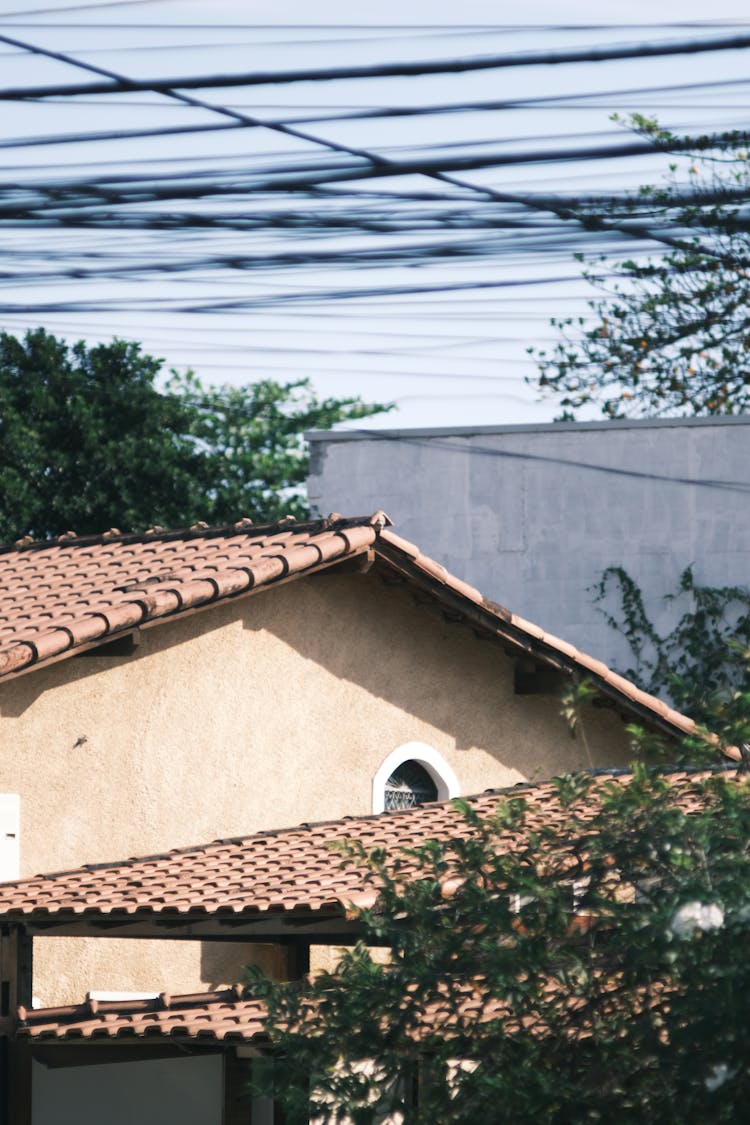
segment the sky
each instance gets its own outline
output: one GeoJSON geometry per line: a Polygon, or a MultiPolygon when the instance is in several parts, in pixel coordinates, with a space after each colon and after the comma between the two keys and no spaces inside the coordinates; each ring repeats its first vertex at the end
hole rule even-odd
{"type": "MultiPolygon", "coordinates": [[[[481,189],[519,194],[623,189],[658,180],[665,167],[662,156],[492,166],[466,172],[462,191],[416,174],[380,181],[350,183],[338,200],[267,188],[283,169],[317,171],[339,158],[330,146],[356,148],[392,161],[552,150],[626,142],[628,133],[610,120],[612,112],[654,114],[678,132],[745,127],[748,106],[747,51],[489,70],[470,73],[261,85],[189,91],[205,103],[268,122],[290,121],[326,145],[263,127],[126,139],[126,131],[227,122],[226,116],[151,92],[3,102],[0,123],[1,200],[34,200],[37,189],[53,182],[68,195],[91,182],[165,176],[223,181],[227,196],[172,205],[179,215],[252,218],[252,229],[206,230],[174,222],[173,230],[117,226],[95,230],[63,229],[49,222],[50,199],[21,222],[0,218],[0,325],[15,333],[40,324],[69,339],[135,338],[174,369],[194,368],[209,383],[310,377],[318,393],[396,402],[397,411],[371,424],[408,427],[545,422],[555,417],[556,403],[538,400],[529,349],[547,346],[556,339],[549,318],[580,314],[592,294],[572,256],[576,241],[550,240],[544,228],[511,235],[492,231],[493,203],[481,189]],[[523,100],[511,108],[399,117],[331,120],[342,112],[387,106],[416,107],[523,100]],[[434,207],[405,201],[402,195],[441,190],[464,227],[413,229],[414,209],[434,207]],[[418,264],[404,262],[404,247],[442,240],[462,245],[480,208],[483,226],[469,254],[418,264]],[[349,229],[346,221],[365,215],[377,226],[410,215],[411,230],[349,229]],[[344,219],[313,239],[302,228],[311,211],[344,219]],[[38,139],[105,132],[120,134],[107,140],[41,145],[38,139]],[[380,261],[364,260],[377,245],[380,261]]],[[[709,11],[693,0],[597,4],[579,0],[565,6],[533,0],[523,6],[467,0],[457,7],[440,0],[356,5],[323,0],[313,7],[300,1],[142,0],[102,3],[38,0],[6,0],[0,12],[0,34],[134,79],[366,65],[400,60],[442,59],[697,37],[750,29],[745,5],[721,0],[709,11]]],[[[1,89],[91,81],[95,76],[18,47],[0,43],[1,89]]],[[[159,207],[132,201],[133,213],[159,207]]]]}

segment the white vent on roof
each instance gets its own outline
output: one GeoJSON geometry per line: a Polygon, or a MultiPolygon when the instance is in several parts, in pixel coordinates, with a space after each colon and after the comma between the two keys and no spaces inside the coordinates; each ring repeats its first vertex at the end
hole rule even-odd
{"type": "Polygon", "coordinates": [[[8,881],[18,879],[20,875],[20,797],[15,794],[0,794],[0,881],[8,881]]]}

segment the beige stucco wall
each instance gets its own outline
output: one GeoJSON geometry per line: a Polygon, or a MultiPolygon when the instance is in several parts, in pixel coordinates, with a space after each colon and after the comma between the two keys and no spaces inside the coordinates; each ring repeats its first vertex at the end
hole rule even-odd
{"type": "MultiPolygon", "coordinates": [[[[434,747],[455,771],[464,795],[589,764],[582,738],[572,739],[553,696],[514,696],[512,661],[498,646],[416,604],[406,590],[387,588],[372,575],[318,575],[142,632],[141,644],[133,657],[89,656],[69,659],[0,686],[0,791],[21,795],[21,862],[23,875],[120,858],[298,823],[372,811],[372,778],[384,759],[401,744],[416,740],[434,747]]],[[[166,960],[148,942],[101,940],[78,943],[58,938],[35,941],[35,990],[45,1004],[77,1000],[85,988],[194,990],[236,978],[215,947],[172,941],[166,960]]],[[[589,708],[584,725],[594,764],[618,765],[628,759],[622,722],[610,710],[589,708]]]]}

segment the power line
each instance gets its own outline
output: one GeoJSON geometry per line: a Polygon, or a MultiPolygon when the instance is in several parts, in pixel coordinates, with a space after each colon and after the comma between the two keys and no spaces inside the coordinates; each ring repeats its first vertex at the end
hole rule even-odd
{"type": "MultiPolygon", "coordinates": [[[[534,97],[439,103],[426,106],[376,106],[325,114],[316,113],[318,107],[308,105],[303,116],[286,117],[273,123],[287,125],[311,123],[323,123],[446,115],[474,112],[491,112],[518,109],[564,109],[589,108],[591,102],[611,107],[615,99],[649,95],[716,89],[749,85],[750,77],[699,83],[633,87],[607,91],[585,92],[534,97]]],[[[225,123],[167,126],[153,128],[61,134],[38,137],[20,137],[0,141],[0,148],[87,143],[218,132],[253,126],[237,120],[236,124],[225,123]]]]}
{"type": "MultiPolygon", "coordinates": [[[[413,23],[341,23],[337,22],[295,23],[229,23],[225,22],[197,23],[180,22],[179,30],[291,30],[327,31],[332,30],[396,30],[411,34],[425,30],[429,31],[478,33],[491,32],[505,33],[517,31],[560,31],[564,32],[636,30],[703,30],[724,27],[746,27],[750,22],[743,19],[719,18],[711,20],[605,22],[557,23],[413,23]]],[[[146,32],[164,30],[175,31],[175,23],[143,23],[106,21],[106,29],[131,30],[146,32]]],[[[104,3],[70,7],[0,14],[1,19],[34,14],[56,13],[68,10],[86,10],[117,5],[104,3]]],[[[101,23],[59,22],[45,21],[44,28],[87,29],[102,27],[101,23]]],[[[153,0],[132,0],[133,3],[153,3],[153,0]]],[[[20,22],[16,26],[40,26],[20,22]]]]}
{"type": "MultiPolygon", "coordinates": [[[[570,242],[565,241],[580,237],[563,224],[559,224],[562,233],[558,233],[552,216],[542,211],[544,204],[551,202],[560,209],[567,208],[571,210],[591,202],[591,197],[549,195],[543,198],[537,193],[536,197],[508,194],[478,185],[443,179],[443,183],[450,189],[441,193],[398,190],[376,192],[374,186],[368,187],[371,178],[375,184],[378,177],[362,176],[373,164],[386,162],[397,167],[402,162],[392,160],[393,150],[377,153],[331,144],[323,137],[316,137],[306,131],[300,138],[307,142],[322,145],[341,154],[348,154],[350,159],[336,162],[329,159],[327,163],[333,173],[340,167],[357,174],[358,179],[352,179],[337,186],[337,181],[326,184],[310,183],[310,171],[320,170],[325,166],[323,161],[308,162],[300,166],[299,179],[299,193],[308,193],[312,202],[306,216],[301,205],[295,204],[293,215],[283,215],[288,202],[284,199],[277,205],[275,201],[280,196],[281,186],[276,182],[263,185],[251,183],[252,195],[244,197],[243,202],[232,207],[230,200],[233,192],[238,196],[242,195],[239,183],[235,192],[228,179],[237,172],[226,168],[213,171],[201,179],[182,176],[180,180],[163,177],[138,175],[127,179],[116,179],[107,174],[91,182],[72,181],[56,177],[54,183],[42,183],[37,185],[19,184],[7,190],[19,192],[16,203],[20,202],[22,192],[24,206],[28,204],[24,221],[33,225],[57,222],[66,235],[70,224],[81,223],[80,230],[84,230],[88,223],[102,229],[107,222],[110,226],[121,225],[135,231],[137,223],[142,222],[144,231],[157,228],[159,223],[172,221],[173,227],[184,234],[203,223],[206,230],[212,232],[224,221],[226,229],[231,229],[231,223],[237,224],[237,229],[248,229],[239,225],[244,221],[255,224],[251,229],[269,231],[274,234],[281,231],[308,235],[326,229],[336,233],[357,229],[357,223],[362,233],[371,233],[377,236],[387,233],[414,232],[416,223],[439,223],[443,220],[466,224],[455,228],[475,231],[488,230],[492,232],[492,249],[497,253],[517,250],[516,259],[524,254],[545,253],[550,260],[556,255],[567,251],[570,242]],[[214,197],[217,202],[216,208],[207,206],[196,207],[191,214],[187,206],[183,214],[175,213],[173,207],[168,208],[172,215],[167,214],[167,207],[159,208],[159,200],[173,202],[174,196],[169,193],[175,185],[181,190],[184,185],[197,188],[195,195],[186,194],[185,198],[203,201],[211,198],[212,183],[218,189],[214,197]],[[137,191],[149,189],[149,185],[163,191],[163,195],[152,202],[148,199],[138,200],[137,191]],[[378,229],[378,222],[384,223],[387,217],[386,212],[402,205],[410,209],[399,213],[395,219],[391,216],[390,230],[378,229]],[[240,215],[240,209],[247,198],[249,207],[256,208],[256,198],[261,201],[263,207],[250,217],[240,215]],[[451,206],[464,206],[467,210],[466,216],[449,219],[451,206]],[[336,195],[345,201],[341,206],[349,210],[349,215],[334,214],[337,204],[336,195]],[[495,236],[495,231],[516,229],[517,234],[515,240],[504,236],[495,236]],[[550,232],[545,247],[540,241],[539,230],[550,232]],[[384,202],[378,204],[380,214],[368,209],[374,199],[384,202]],[[235,212],[234,217],[222,213],[225,203],[235,212]],[[363,168],[356,168],[354,157],[364,162],[363,168]],[[62,198],[67,190],[75,194],[69,199],[62,198]],[[54,192],[63,192],[59,198],[54,198],[54,192]],[[261,199],[262,192],[267,192],[267,198],[261,199]],[[325,210],[333,199],[330,212],[325,210]],[[363,184],[359,190],[356,186],[360,180],[363,184]],[[526,208],[525,213],[512,210],[526,208]],[[362,208],[355,217],[355,208],[362,208]],[[150,222],[154,222],[152,227],[145,226],[150,222]],[[473,217],[467,216],[470,208],[473,217]],[[533,214],[529,213],[529,207],[533,208],[533,214]],[[203,189],[208,187],[208,195],[203,189]],[[40,197],[34,198],[37,191],[40,197]]],[[[246,268],[248,264],[254,265],[258,258],[258,254],[244,254],[240,257],[219,252],[203,255],[201,251],[202,243],[197,242],[197,251],[186,242],[186,249],[172,250],[173,242],[165,244],[171,249],[168,253],[156,239],[150,242],[144,238],[133,242],[129,234],[123,241],[124,253],[118,258],[112,254],[103,235],[95,242],[80,241],[82,247],[90,246],[101,247],[100,253],[102,261],[110,258],[112,264],[108,273],[117,275],[119,267],[135,272],[149,267],[155,271],[162,266],[168,269],[174,268],[184,272],[191,267],[197,269],[215,268],[221,269],[228,263],[237,262],[239,268],[246,268]],[[148,263],[135,259],[149,253],[149,245],[156,250],[148,263]]],[[[462,283],[457,286],[451,285],[387,287],[373,286],[360,286],[356,292],[348,292],[344,295],[361,303],[368,302],[374,307],[383,308],[390,299],[391,307],[405,309],[403,302],[397,304],[395,298],[404,294],[432,294],[432,311],[421,314],[427,318],[432,317],[444,319],[454,318],[453,313],[439,303],[440,296],[452,293],[471,295],[484,285],[469,285],[462,283]]],[[[274,247],[270,254],[265,256],[275,268],[296,267],[301,265],[316,266],[325,261],[334,264],[346,264],[347,253],[343,241],[339,250],[327,252],[298,250],[280,253],[274,247]]],[[[264,128],[272,128],[278,124],[289,124],[290,119],[287,115],[284,122],[279,123],[250,118],[226,107],[212,106],[196,99],[182,101],[182,104],[232,116],[232,122],[203,126],[185,127],[188,132],[208,132],[245,127],[264,128]]],[[[306,301],[317,306],[316,316],[330,315],[329,311],[320,307],[320,301],[341,297],[341,290],[335,286],[323,287],[314,292],[304,291],[300,285],[289,294],[290,287],[287,283],[286,293],[270,293],[271,300],[280,302],[290,295],[293,303],[288,307],[303,308],[306,301]]],[[[260,156],[256,153],[246,172],[254,177],[262,174],[272,178],[290,159],[289,153],[283,154],[270,167],[258,168],[260,156]]],[[[386,249],[362,250],[351,260],[361,264],[372,265],[377,259],[397,261],[399,255],[386,249]]],[[[135,301],[132,306],[151,312],[151,308],[178,309],[186,312],[196,304],[182,295],[178,298],[169,298],[169,302],[153,306],[143,301],[135,301]]],[[[219,302],[205,299],[202,293],[200,301],[202,306],[198,311],[209,316],[223,314],[224,308],[231,312],[222,297],[219,302]]],[[[427,255],[436,258],[441,252],[450,253],[450,240],[443,240],[448,244],[442,246],[428,239],[424,244],[427,255]]],[[[464,253],[476,253],[477,258],[481,258],[480,247],[477,236],[466,239],[464,253]]],[[[232,308],[255,308],[266,307],[255,303],[264,294],[251,294],[244,303],[234,304],[232,308]]],[[[430,112],[434,107],[407,107],[405,115],[423,115],[430,112]]],[[[425,171],[425,160],[413,162],[413,174],[432,174],[429,170],[425,171]]],[[[376,107],[364,112],[380,116],[389,114],[394,107],[376,107]]],[[[608,240],[608,245],[612,244],[617,230],[599,232],[596,237],[608,240]]],[[[76,269],[74,261],[71,267],[73,275],[83,281],[89,280],[90,276],[76,269]]],[[[410,247],[404,247],[403,257],[418,253],[420,247],[415,244],[410,247]]],[[[35,274],[27,271],[25,280],[40,280],[42,270],[35,274]]],[[[585,228],[580,231],[581,242],[588,242],[591,234],[585,228]]],[[[134,131],[135,135],[159,135],[158,131],[144,130],[134,131]]],[[[8,205],[7,215],[11,216],[13,200],[7,194],[4,202],[8,205]]],[[[626,237],[641,238],[640,234],[631,226],[626,237]]],[[[400,173],[390,169],[379,177],[381,181],[387,176],[392,177],[400,173]]],[[[564,222],[572,218],[581,223],[581,215],[564,215],[564,222]]],[[[525,155],[518,152],[519,166],[523,166],[523,157],[529,158],[528,149],[525,155]]],[[[44,256],[44,243],[40,237],[38,256],[44,256]]],[[[672,224],[673,217],[667,216],[659,220],[665,224],[672,224]]],[[[653,238],[653,232],[650,226],[643,237],[653,238]]],[[[346,315],[343,306],[335,314],[340,317],[346,315]]],[[[653,147],[647,144],[644,155],[652,153],[653,147]]],[[[331,119],[346,119],[346,115],[332,115],[331,119]]],[[[525,103],[519,100],[512,104],[514,108],[525,103]]],[[[221,251],[230,243],[223,243],[218,246],[221,251]]],[[[33,138],[41,143],[47,143],[44,138],[33,138]]],[[[532,279],[530,284],[537,285],[543,283],[532,279]]],[[[164,91],[171,97],[175,95],[174,91],[164,91]]],[[[438,175],[446,175],[445,169],[438,171],[438,175]]],[[[516,289],[512,279],[507,285],[516,289]]],[[[615,198],[610,194],[609,198],[615,206],[615,198]]],[[[428,378],[428,373],[420,373],[420,377],[428,378]]],[[[458,315],[464,317],[468,314],[463,310],[458,315]]],[[[489,248],[490,239],[484,245],[484,249],[489,248]]],[[[621,213],[618,220],[622,224],[624,220],[621,213]]],[[[113,130],[108,139],[115,139],[113,130]]],[[[22,208],[18,210],[19,217],[24,212],[22,208]]],[[[648,216],[648,221],[653,223],[653,216],[648,216]]],[[[53,246],[61,246],[61,242],[54,242],[53,246]]],[[[116,308],[112,304],[100,307],[116,308]]],[[[65,308],[65,304],[58,304],[58,308],[65,308]]],[[[29,305],[27,309],[31,310],[35,306],[29,305]]],[[[50,280],[48,275],[41,280],[50,280]]],[[[226,289],[227,295],[231,294],[231,290],[226,289]]],[[[600,93],[589,97],[600,97],[600,93]]],[[[560,104],[555,101],[546,104],[560,104]]],[[[47,308],[56,307],[50,303],[47,308]]],[[[397,315],[406,316],[403,311],[397,315]]],[[[435,148],[441,148],[437,142],[435,148]]],[[[80,307],[86,307],[85,301],[80,307]]],[[[106,271],[99,271],[99,276],[106,271]]],[[[46,177],[48,173],[40,172],[46,177]]],[[[590,95],[579,95],[584,98],[590,95]]]]}
{"type": "MultiPolygon", "coordinates": [[[[260,124],[264,127],[326,148],[332,151],[360,158],[369,164],[365,178],[393,174],[394,164],[401,169],[405,162],[397,163],[364,149],[344,145],[289,126],[260,121],[254,117],[246,117],[224,107],[218,107],[180,93],[170,86],[162,90],[170,98],[255,125],[260,124]]],[[[551,206],[551,210],[564,220],[580,223],[589,230],[594,223],[596,229],[603,232],[616,232],[627,237],[651,239],[675,249],[687,249],[686,241],[654,230],[643,224],[623,223],[611,219],[607,222],[587,216],[583,219],[568,208],[551,206]]],[[[437,178],[499,202],[511,202],[524,204],[520,197],[498,192],[445,174],[445,162],[442,168],[436,167],[434,160],[430,166],[422,162],[411,171],[437,178]]],[[[69,56],[1,35],[0,40],[76,67],[112,78],[120,84],[128,84],[130,80],[94,65],[77,60],[69,56]]],[[[453,164],[450,171],[487,167],[487,157],[478,164],[465,157],[463,163],[453,164]]],[[[300,183],[280,181],[276,177],[273,186],[275,191],[287,189],[299,190],[300,183]]],[[[334,178],[339,182],[345,179],[363,179],[358,169],[344,174],[340,170],[334,178]]],[[[521,162],[520,153],[515,157],[508,155],[499,163],[521,162]]],[[[651,152],[653,144],[640,142],[641,152],[651,152]]],[[[319,176],[307,180],[306,187],[322,182],[319,176]]],[[[722,256],[708,247],[706,253],[722,256]]],[[[684,143],[676,141],[676,146],[679,150],[684,143]]],[[[640,147],[634,141],[633,148],[640,147]]],[[[548,153],[545,160],[552,158],[548,153]]],[[[149,88],[156,89],[153,83],[149,88]]]]}
{"type": "MultiPolygon", "coordinates": [[[[43,14],[57,14],[68,11],[90,11],[111,8],[131,7],[151,4],[154,0],[101,0],[97,3],[69,5],[65,7],[56,6],[36,9],[28,9],[6,13],[0,13],[0,19],[33,16],[43,14]]],[[[162,4],[166,0],[161,0],[162,4]]]]}
{"type": "Polygon", "coordinates": [[[347,431],[378,441],[389,441],[463,455],[498,458],[517,461],[548,464],[560,467],[571,468],[645,481],[655,481],[750,494],[750,481],[740,481],[674,476],[621,468],[600,464],[518,451],[500,450],[493,447],[474,444],[461,446],[449,441],[436,438],[394,437],[382,431],[358,428],[347,431]]]}
{"type": "MultiPolygon", "coordinates": [[[[602,62],[636,58],[640,59],[744,49],[750,46],[750,34],[692,40],[666,41],[556,51],[522,52],[484,57],[385,63],[348,67],[333,67],[260,72],[253,71],[231,74],[187,75],[161,79],[132,79],[119,77],[109,82],[8,88],[0,89],[0,100],[23,100],[53,97],[73,97],[141,91],[149,91],[169,94],[176,90],[212,89],[371,78],[422,76],[441,74],[461,74],[483,70],[602,62]]],[[[32,49],[22,42],[3,34],[0,40],[23,49],[32,49]]],[[[85,68],[103,73],[99,68],[90,65],[85,68]]],[[[56,57],[55,52],[45,51],[51,57],[56,57]]]]}

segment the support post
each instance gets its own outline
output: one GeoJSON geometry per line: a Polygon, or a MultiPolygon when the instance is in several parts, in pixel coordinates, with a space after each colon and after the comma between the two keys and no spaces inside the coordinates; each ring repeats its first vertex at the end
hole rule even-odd
{"type": "Polygon", "coordinates": [[[15,1015],[19,1005],[31,1009],[33,992],[33,940],[21,926],[4,926],[0,934],[0,1002],[3,1036],[0,1042],[0,1079],[2,1083],[0,1098],[0,1122],[4,1125],[31,1125],[31,1053],[27,1043],[14,1039],[15,1015]]]}

